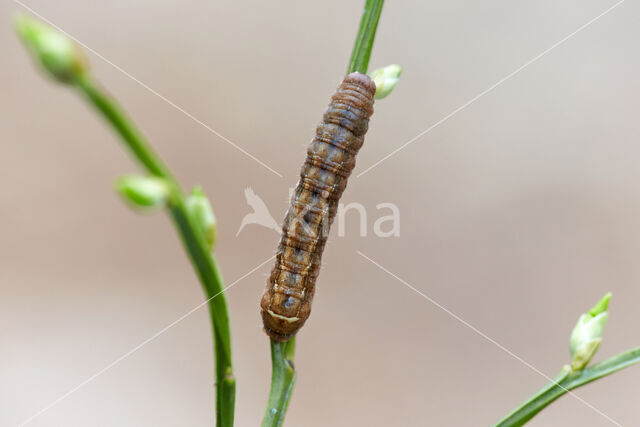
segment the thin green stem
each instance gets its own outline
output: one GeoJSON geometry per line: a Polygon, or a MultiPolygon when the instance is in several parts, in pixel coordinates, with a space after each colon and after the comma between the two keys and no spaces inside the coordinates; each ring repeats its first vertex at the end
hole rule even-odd
{"type": "Polygon", "coordinates": [[[78,83],[78,87],[88,98],[93,106],[97,108],[114,128],[121,137],[127,146],[142,165],[153,175],[165,178],[175,183],[175,181],[168,168],[154,151],[145,138],[130,119],[110,96],[89,76],[84,76],[78,83]]]}
{"type": "Polygon", "coordinates": [[[213,332],[215,353],[216,397],[216,426],[223,427],[233,426],[235,395],[235,380],[233,376],[231,357],[230,328],[227,304],[224,292],[223,281],[215,259],[208,245],[186,210],[184,195],[179,185],[165,164],[155,152],[142,134],[119,106],[94,80],[87,76],[80,80],[78,87],[81,91],[114,128],[137,159],[149,173],[163,178],[170,182],[175,191],[168,206],[170,215],[206,294],[213,332]]]}
{"type": "Polygon", "coordinates": [[[640,347],[639,347],[609,358],[604,361],[580,371],[572,372],[568,366],[564,367],[561,372],[555,379],[533,396],[497,423],[495,427],[513,427],[522,426],[548,405],[569,391],[589,383],[603,377],[640,362],[640,347]]]}
{"type": "MultiPolygon", "coordinates": [[[[293,363],[295,348],[295,337],[287,342],[281,343],[271,340],[272,376],[270,392],[266,412],[262,422],[262,427],[276,427],[282,424],[291,398],[296,376],[293,363]]],[[[363,74],[367,72],[370,57],[384,0],[366,0],[365,6],[354,45],[348,69],[348,73],[357,71],[363,74]]]]}
{"type": "Polygon", "coordinates": [[[295,350],[295,337],[287,342],[281,343],[271,340],[272,376],[270,393],[266,412],[262,423],[262,427],[278,427],[282,425],[290,400],[296,377],[293,361],[295,350]]]}
{"type": "Polygon", "coordinates": [[[496,424],[496,427],[519,426],[523,425],[549,404],[566,392],[559,384],[569,375],[570,369],[566,365],[555,378],[543,388],[496,424]]]}
{"type": "Polygon", "coordinates": [[[384,0],[366,0],[365,6],[349,63],[347,74],[357,71],[366,75],[367,72],[371,53],[382,8],[384,4],[384,0]]]}

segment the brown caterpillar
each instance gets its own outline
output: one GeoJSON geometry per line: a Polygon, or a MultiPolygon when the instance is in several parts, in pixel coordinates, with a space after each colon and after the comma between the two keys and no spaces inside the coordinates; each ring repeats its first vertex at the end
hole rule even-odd
{"type": "Polygon", "coordinates": [[[307,150],[307,157],[302,167],[300,177],[282,227],[282,234],[277,251],[275,267],[272,271],[261,301],[261,311],[265,332],[275,341],[287,341],[303,326],[310,314],[316,279],[319,273],[322,253],[327,239],[329,228],[336,214],[339,199],[346,187],[348,178],[355,166],[355,157],[363,143],[369,119],[373,112],[374,96],[376,89],[375,83],[366,75],[356,72],[346,76],[333,96],[313,139],[307,150]]]}

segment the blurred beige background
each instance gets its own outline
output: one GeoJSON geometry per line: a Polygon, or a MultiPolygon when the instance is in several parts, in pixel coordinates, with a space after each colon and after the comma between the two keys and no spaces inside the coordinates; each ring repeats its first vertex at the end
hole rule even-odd
{"type": "MultiPolygon", "coordinates": [[[[568,361],[568,336],[578,316],[610,289],[614,294],[610,321],[598,361],[640,344],[637,312],[640,304],[640,98],[639,4],[626,2],[370,172],[350,182],[344,202],[360,202],[369,210],[368,230],[379,215],[374,205],[392,201],[402,210],[400,238],[359,237],[355,214],[345,236],[329,241],[312,316],[299,336],[296,360],[299,376],[286,424],[290,426],[482,426],[494,422],[545,383],[545,379],[355,253],[361,251],[551,377],[568,361]]],[[[22,8],[7,0],[1,7],[0,131],[0,425],[15,426],[203,301],[203,294],[165,215],[140,216],[129,211],[111,190],[116,176],[138,170],[112,133],[78,96],[41,78],[12,34],[11,15],[22,8]]],[[[288,2],[240,1],[122,1],[100,2],[27,0],[26,4],[285,176],[279,178],[96,56],[89,55],[95,73],[130,112],[186,187],[201,183],[212,201],[221,226],[217,253],[228,284],[272,256],[278,237],[272,230],[250,225],[235,237],[241,219],[249,210],[242,191],[250,185],[280,221],[316,123],[346,68],[363,1],[288,2]]],[[[370,67],[400,62],[406,71],[392,96],[379,103],[356,172],[365,169],[615,3],[601,0],[473,1],[388,2],[383,13],[370,67]]],[[[33,421],[32,426],[210,426],[213,422],[212,346],[206,311],[201,309],[33,421]]],[[[258,305],[271,262],[229,290],[237,381],[237,426],[258,425],[264,409],[270,376],[268,340],[261,330],[258,305]]],[[[581,398],[623,425],[640,425],[640,368],[635,367],[576,391],[581,398]]],[[[610,421],[567,395],[530,423],[537,426],[611,426],[610,421]]]]}

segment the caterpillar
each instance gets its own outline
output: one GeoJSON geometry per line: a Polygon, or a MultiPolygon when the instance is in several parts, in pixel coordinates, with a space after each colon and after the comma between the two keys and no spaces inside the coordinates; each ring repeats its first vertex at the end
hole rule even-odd
{"type": "Polygon", "coordinates": [[[282,233],[276,253],[276,262],[268,280],[266,289],[261,300],[261,312],[265,332],[275,341],[286,341],[295,335],[309,317],[317,278],[321,264],[321,258],[331,224],[335,217],[339,200],[346,187],[348,178],[355,166],[355,158],[364,141],[373,107],[376,86],[372,79],[366,75],[355,72],[346,76],[333,96],[313,139],[307,150],[307,156],[282,226],[282,233]]]}

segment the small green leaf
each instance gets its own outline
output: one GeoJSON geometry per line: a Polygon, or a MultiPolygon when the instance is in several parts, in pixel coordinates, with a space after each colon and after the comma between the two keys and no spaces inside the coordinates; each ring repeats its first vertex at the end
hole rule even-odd
{"type": "Polygon", "coordinates": [[[608,306],[612,296],[612,292],[608,292],[588,313],[592,316],[594,317],[601,313],[606,312],[608,308],[608,306]]]}
{"type": "Polygon", "coordinates": [[[191,193],[187,198],[186,203],[187,210],[193,221],[211,249],[214,247],[217,236],[217,221],[210,203],[206,196],[200,187],[194,187],[191,193]]]}
{"type": "Polygon", "coordinates": [[[37,20],[22,14],[18,14],[15,20],[16,31],[36,62],[52,77],[60,83],[76,84],[88,69],[87,60],[74,42],[66,36],[47,25],[37,20]]]}
{"type": "Polygon", "coordinates": [[[389,95],[397,84],[402,73],[402,67],[396,64],[392,64],[374,71],[370,75],[376,85],[375,99],[382,99],[389,95]]]}
{"type": "Polygon", "coordinates": [[[154,210],[165,206],[171,195],[171,188],[168,182],[162,178],[151,176],[126,175],[119,178],[116,182],[116,190],[122,196],[125,201],[133,207],[148,210],[154,210]]]}

